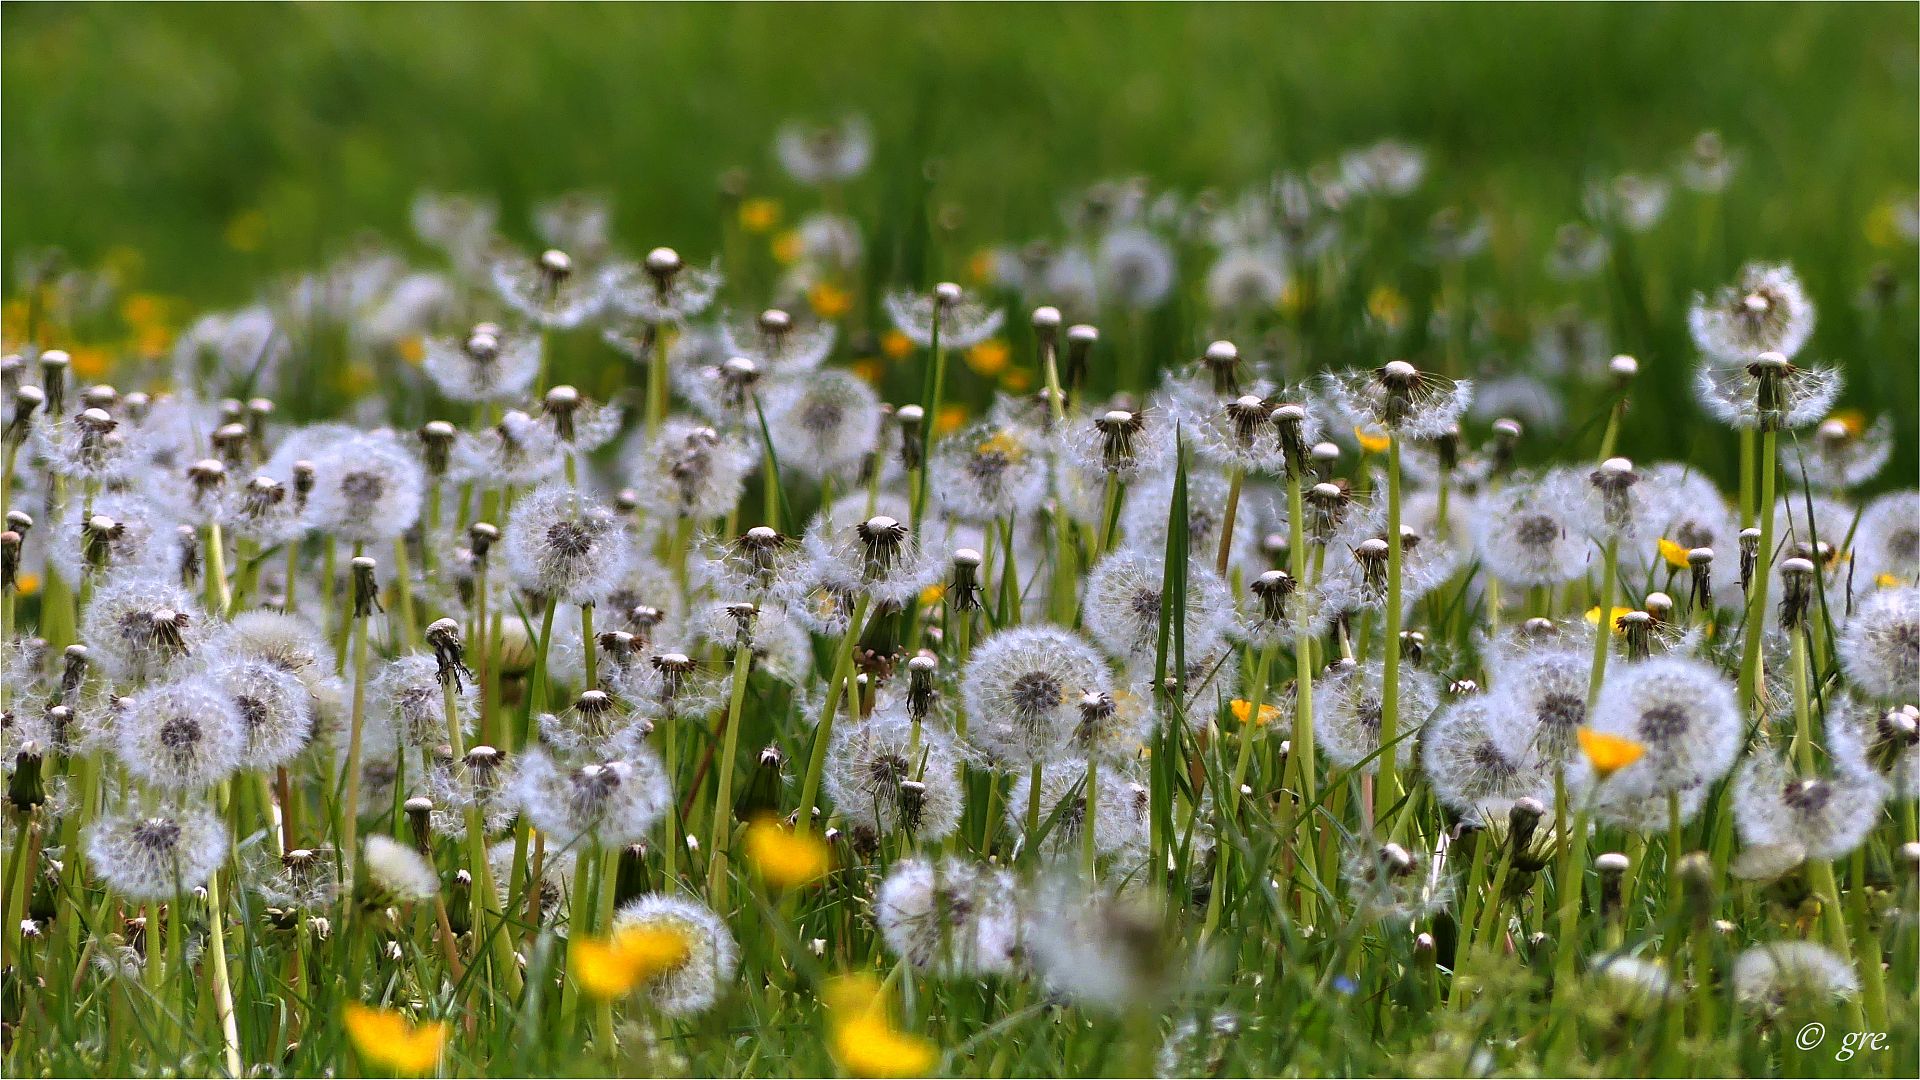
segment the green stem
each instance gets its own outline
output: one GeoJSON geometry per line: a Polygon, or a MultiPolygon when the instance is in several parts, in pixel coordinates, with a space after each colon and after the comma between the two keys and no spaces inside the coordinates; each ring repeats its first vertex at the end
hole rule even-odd
{"type": "Polygon", "coordinates": [[[1739,689],[1743,712],[1751,713],[1761,698],[1764,674],[1761,653],[1770,580],[1775,515],[1773,508],[1777,461],[1775,432],[1765,431],[1760,435],[1758,516],[1760,536],[1748,597],[1743,629],[1744,645],[1739,689]]]}
{"type": "Polygon", "coordinates": [[[1399,434],[1389,432],[1387,481],[1388,485],[1388,594],[1386,603],[1382,711],[1380,731],[1379,781],[1374,823],[1377,828],[1399,794],[1397,771],[1399,724],[1400,639],[1402,620],[1402,583],[1403,547],[1401,531],[1401,448],[1399,434]]]}
{"type": "Polygon", "coordinates": [[[822,713],[816,727],[808,764],[802,786],[797,829],[807,831],[813,830],[812,811],[822,778],[827,746],[831,738],[834,719],[844,686],[850,678],[853,652],[866,617],[871,598],[863,593],[857,602],[850,622],[836,653],[822,713]]]}
{"type": "Polygon", "coordinates": [[[1593,656],[1591,665],[1587,708],[1591,710],[1599,692],[1605,674],[1613,625],[1612,608],[1617,567],[1618,535],[1609,535],[1603,550],[1602,574],[1598,596],[1598,615],[1593,656]]]}
{"type": "Polygon", "coordinates": [[[713,812],[708,885],[709,903],[717,911],[724,911],[728,868],[728,852],[732,831],[732,789],[746,689],[753,657],[749,643],[743,639],[736,643],[733,658],[733,680],[725,723],[726,727],[721,758],[716,778],[716,792],[713,812]]]}

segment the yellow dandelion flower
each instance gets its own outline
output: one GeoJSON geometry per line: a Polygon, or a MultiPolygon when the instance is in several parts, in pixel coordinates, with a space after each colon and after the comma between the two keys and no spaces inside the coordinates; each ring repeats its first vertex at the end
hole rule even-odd
{"type": "Polygon", "coordinates": [[[895,1030],[883,1019],[869,1014],[834,1019],[830,1024],[832,1053],[843,1069],[855,1076],[874,1078],[904,1078],[927,1076],[939,1058],[936,1044],[921,1036],[895,1030]]]}
{"type": "Polygon", "coordinates": [[[956,403],[943,404],[935,420],[934,434],[939,435],[951,434],[965,424],[969,411],[965,405],[956,403]]]}
{"type": "Polygon", "coordinates": [[[848,290],[827,282],[816,283],[809,289],[807,295],[808,303],[816,315],[823,320],[834,320],[844,317],[852,308],[853,298],[848,290]]]}
{"type": "Polygon", "coordinates": [[[884,363],[878,359],[870,358],[861,358],[853,361],[850,365],[852,372],[858,377],[871,385],[878,387],[884,378],[886,370],[884,363]]]}
{"type": "Polygon", "coordinates": [[[1662,537],[1658,541],[1659,552],[1665,561],[1675,569],[1689,569],[1688,555],[1689,549],[1680,543],[1662,537]]]}
{"type": "Polygon", "coordinates": [[[975,252],[968,260],[968,275],[976,283],[982,283],[987,281],[992,277],[995,260],[995,253],[990,249],[983,248],[975,252]]]}
{"type": "Polygon", "coordinates": [[[782,265],[791,265],[798,261],[802,253],[802,240],[795,230],[785,230],[775,235],[771,242],[770,247],[773,258],[782,265]]]}
{"type": "Polygon", "coordinates": [[[39,591],[41,583],[39,576],[31,571],[20,571],[16,578],[16,591],[21,596],[30,596],[35,594],[39,591]]]}
{"type": "Polygon", "coordinates": [[[396,1010],[350,1003],[345,1006],[343,1018],[348,1034],[364,1064],[374,1066],[401,1075],[424,1075],[433,1071],[438,1062],[450,1028],[444,1021],[432,1021],[416,1025],[396,1010]]]}
{"type": "Polygon", "coordinates": [[[1025,368],[1017,368],[1005,372],[999,380],[1001,388],[1011,393],[1023,393],[1031,389],[1033,385],[1033,373],[1025,368]]]}
{"type": "MultiPolygon", "coordinates": [[[[1235,698],[1230,703],[1230,709],[1237,723],[1245,725],[1252,711],[1252,704],[1249,700],[1235,698]]],[[[1262,704],[1259,709],[1257,726],[1265,726],[1274,722],[1280,717],[1281,711],[1278,707],[1270,704],[1262,704]]]]}
{"type": "Polygon", "coordinates": [[[684,933],[667,926],[635,926],[621,930],[610,939],[584,939],[575,945],[572,957],[573,973],[583,993],[602,999],[618,998],[647,982],[676,968],[685,962],[692,951],[684,933]]]}
{"type": "Polygon", "coordinates": [[[1875,585],[1879,588],[1896,588],[1905,583],[1897,576],[1890,573],[1882,572],[1875,577],[1875,585]]]}
{"type": "Polygon", "coordinates": [[[995,433],[980,442],[975,448],[975,452],[980,455],[994,455],[1011,462],[1018,462],[1023,458],[1026,451],[1025,447],[1013,433],[1004,430],[995,433]]]}
{"type": "Polygon", "coordinates": [[[1405,320],[1407,304],[1405,298],[1390,285],[1382,284],[1374,287],[1367,298],[1367,310],[1372,317],[1390,329],[1397,330],[1405,320]]]}
{"type": "Polygon", "coordinates": [[[1296,279],[1289,278],[1283,286],[1278,299],[1277,307],[1283,314],[1292,315],[1297,313],[1301,309],[1304,295],[1301,287],[1296,279]]]}
{"type": "Polygon", "coordinates": [[[796,832],[771,819],[763,818],[748,826],[744,845],[748,860],[763,880],[773,887],[784,888],[808,884],[825,876],[831,865],[830,851],[823,840],[814,834],[796,832]]]}
{"type": "Polygon", "coordinates": [[[944,597],[946,589],[944,585],[936,583],[928,586],[922,590],[919,596],[919,602],[922,607],[929,607],[940,602],[944,597]]]}
{"type": "Polygon", "coordinates": [[[1850,438],[1856,438],[1865,430],[1867,423],[1867,417],[1862,411],[1855,409],[1842,409],[1830,414],[1827,419],[1841,424],[1850,438]]]}
{"type": "Polygon", "coordinates": [[[1391,442],[1390,436],[1386,432],[1362,426],[1356,426],[1352,431],[1362,451],[1366,453],[1384,453],[1390,448],[1391,442]]]}
{"type": "Polygon", "coordinates": [[[163,354],[171,347],[174,335],[167,326],[155,323],[140,327],[134,335],[133,348],[138,355],[151,358],[163,354]]]}
{"type": "Polygon", "coordinates": [[[639,978],[638,968],[629,963],[616,944],[606,941],[583,939],[573,945],[571,966],[573,975],[582,993],[597,999],[610,1000],[624,996],[636,986],[639,978]]]}
{"type": "Polygon", "coordinates": [[[341,393],[357,397],[372,389],[376,381],[376,376],[370,365],[363,363],[351,363],[340,368],[335,377],[335,386],[341,393]]]}
{"type": "Polygon", "coordinates": [[[889,359],[897,362],[904,360],[911,356],[915,347],[913,341],[903,332],[897,328],[888,330],[880,336],[880,345],[882,353],[889,359]]]}
{"type": "Polygon", "coordinates": [[[1007,366],[1011,357],[1011,351],[1006,342],[996,338],[992,338],[981,342],[966,351],[964,359],[967,365],[973,372],[984,377],[993,377],[1001,373],[1007,366]]]}
{"type": "Polygon", "coordinates": [[[782,206],[778,200],[768,197],[756,197],[743,200],[738,211],[738,220],[742,229],[750,233],[757,234],[767,232],[779,222],[782,212],[782,206]]]}
{"type": "Polygon", "coordinates": [[[90,381],[101,380],[112,369],[112,355],[105,347],[89,346],[74,346],[70,351],[70,370],[79,379],[90,381]]]}
{"type": "Polygon", "coordinates": [[[165,299],[152,293],[134,293],[123,299],[120,310],[123,320],[131,327],[144,327],[164,323],[166,319],[167,307],[165,299]]]}
{"type": "Polygon", "coordinates": [[[402,360],[411,365],[418,366],[424,361],[425,354],[424,341],[420,335],[412,335],[401,339],[396,344],[396,351],[402,360]]]}
{"type": "Polygon", "coordinates": [[[1627,738],[1604,733],[1582,726],[1576,732],[1580,747],[1595,771],[1604,779],[1639,760],[1644,754],[1645,748],[1643,744],[1627,738]]]}
{"type": "MultiPolygon", "coordinates": [[[[1616,606],[1611,608],[1606,624],[1609,632],[1617,628],[1619,618],[1636,609],[1616,606]]],[[[1601,612],[1599,607],[1595,606],[1587,610],[1584,617],[1588,623],[1596,626],[1600,625],[1601,612]]]]}

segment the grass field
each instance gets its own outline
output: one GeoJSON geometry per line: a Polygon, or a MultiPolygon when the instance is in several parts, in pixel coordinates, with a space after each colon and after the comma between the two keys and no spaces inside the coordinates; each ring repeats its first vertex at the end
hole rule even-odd
{"type": "Polygon", "coordinates": [[[1920,14],[1910,5],[1127,5],[0,5],[0,331],[7,355],[0,477],[3,1062],[6,1075],[1585,1075],[1908,1076],[1920,1050],[1920,274],[1920,14]],[[788,121],[865,120],[844,179],[810,180],[776,151],[788,121]],[[476,195],[497,217],[444,205],[423,231],[422,192],[476,195]]]}

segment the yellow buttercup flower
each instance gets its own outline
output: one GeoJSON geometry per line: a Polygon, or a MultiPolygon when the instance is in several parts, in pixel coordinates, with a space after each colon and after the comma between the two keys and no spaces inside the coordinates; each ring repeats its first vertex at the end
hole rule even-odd
{"type": "Polygon", "coordinates": [[[925,587],[919,595],[919,601],[922,607],[929,607],[940,602],[944,597],[946,590],[944,585],[936,583],[925,587]]]}
{"type": "Polygon", "coordinates": [[[1668,564],[1676,569],[1689,569],[1688,555],[1689,549],[1677,542],[1662,537],[1658,541],[1659,553],[1668,564]]]}
{"type": "Polygon", "coordinates": [[[748,826],[745,838],[745,850],[749,861],[764,881],[775,887],[791,887],[811,883],[825,876],[831,866],[831,854],[824,841],[814,834],[796,832],[771,819],[763,818],[748,826]]]}
{"type": "MultiPolygon", "coordinates": [[[[1252,703],[1244,699],[1233,699],[1230,703],[1230,709],[1236,721],[1243,725],[1247,723],[1252,710],[1252,703]]],[[[1268,704],[1261,704],[1258,715],[1257,726],[1266,726],[1276,721],[1281,716],[1281,710],[1276,706],[1268,704]]]]}
{"type": "Polygon", "coordinates": [[[1364,427],[1356,426],[1352,431],[1362,450],[1367,453],[1382,453],[1390,449],[1391,441],[1389,435],[1384,432],[1378,432],[1364,427]]]}
{"type": "Polygon", "coordinates": [[[424,1075],[435,1070],[449,1032],[449,1025],[441,1020],[413,1025],[400,1011],[352,1003],[345,1005],[343,1019],[349,1036],[363,1063],[401,1075],[424,1075]]]}
{"type": "Polygon", "coordinates": [[[755,197],[743,200],[738,211],[738,220],[741,228],[750,233],[763,233],[771,229],[780,221],[782,207],[778,200],[767,197],[755,197]]]}
{"type": "Polygon", "coordinates": [[[996,376],[1007,367],[1011,357],[1011,350],[1007,343],[997,338],[983,341],[975,345],[965,353],[965,362],[970,369],[981,376],[990,377],[996,376]]]}
{"type": "Polygon", "coordinates": [[[809,305],[816,315],[823,320],[834,320],[845,316],[852,309],[853,299],[851,293],[845,289],[827,282],[820,282],[808,289],[807,297],[809,305]]]}
{"type": "Polygon", "coordinates": [[[1576,731],[1580,747],[1594,769],[1603,779],[1639,760],[1644,755],[1645,745],[1630,739],[1600,732],[1583,726],[1576,731]]]}

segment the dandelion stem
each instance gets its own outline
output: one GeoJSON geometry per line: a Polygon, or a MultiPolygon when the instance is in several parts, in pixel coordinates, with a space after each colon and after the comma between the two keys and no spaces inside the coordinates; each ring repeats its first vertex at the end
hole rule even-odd
{"type": "Polygon", "coordinates": [[[1618,553],[1618,535],[1609,535],[1603,548],[1602,573],[1598,596],[1598,620],[1595,630],[1595,641],[1590,673],[1587,707],[1590,712],[1603,684],[1609,652],[1610,639],[1614,626],[1612,613],[1618,553]]]}
{"type": "Polygon", "coordinates": [[[1215,570],[1223,579],[1226,575],[1231,556],[1238,508],[1245,476],[1245,469],[1236,465],[1230,472],[1228,489],[1217,550],[1215,570]]]}
{"type": "Polygon", "coordinates": [[[853,652],[870,606],[870,596],[863,593],[856,603],[852,617],[836,653],[822,712],[814,733],[814,738],[802,787],[798,813],[797,829],[804,832],[813,830],[812,812],[823,774],[826,751],[842,692],[851,675],[853,652]]]}
{"type": "Polygon", "coordinates": [[[209,877],[206,887],[212,963],[211,975],[224,1058],[229,1075],[237,1078],[246,1074],[242,1061],[225,942],[225,909],[220,890],[221,872],[217,871],[209,877]]]}
{"type": "Polygon", "coordinates": [[[216,519],[207,525],[206,550],[207,564],[205,585],[207,610],[221,618],[232,614],[233,598],[227,576],[224,539],[220,524],[216,519]]]}
{"type": "Polygon", "coordinates": [[[743,634],[733,649],[732,677],[722,754],[716,778],[716,790],[713,814],[708,882],[709,903],[717,910],[725,910],[729,849],[732,831],[732,790],[747,684],[754,655],[749,642],[743,634]]]}
{"type": "Polygon", "coordinates": [[[1773,552],[1774,522],[1773,502],[1777,467],[1776,434],[1769,430],[1760,435],[1758,515],[1760,534],[1752,580],[1749,586],[1743,630],[1744,644],[1739,686],[1740,702],[1744,712],[1752,713],[1762,696],[1763,664],[1761,650],[1773,552]]]}
{"type": "Polygon", "coordinates": [[[1388,453],[1388,537],[1388,594],[1386,602],[1382,707],[1380,730],[1379,782],[1375,806],[1374,824],[1376,828],[1399,795],[1397,766],[1399,729],[1400,636],[1403,615],[1402,604],[1403,539],[1401,533],[1401,444],[1398,432],[1390,431],[1388,453]]]}

